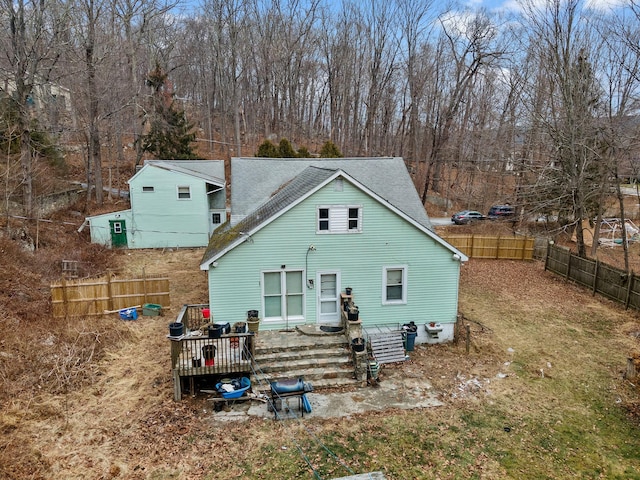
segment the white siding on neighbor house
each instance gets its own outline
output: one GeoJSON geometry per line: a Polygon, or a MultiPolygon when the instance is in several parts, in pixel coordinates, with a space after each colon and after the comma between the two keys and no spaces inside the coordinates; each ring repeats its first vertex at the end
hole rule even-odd
{"type": "MultiPolygon", "coordinates": [[[[260,272],[265,270],[294,269],[306,270],[305,280],[316,279],[316,271],[338,271],[341,277],[340,289],[351,287],[364,325],[401,325],[408,322],[455,322],[457,313],[459,269],[461,264],[453,258],[452,252],[345,180],[342,191],[337,191],[331,183],[252,236],[250,240],[220,258],[209,270],[209,302],[217,321],[233,322],[244,321],[247,310],[259,310],[262,318],[264,308],[261,297],[260,272]],[[317,234],[317,207],[329,205],[361,205],[362,233],[328,234],[317,234]],[[407,304],[382,305],[383,266],[407,265],[407,304]],[[312,244],[316,250],[308,249],[312,244]]],[[[318,286],[313,289],[305,288],[305,323],[316,323],[318,286]]],[[[264,323],[261,328],[283,328],[284,322],[264,323]]]]}

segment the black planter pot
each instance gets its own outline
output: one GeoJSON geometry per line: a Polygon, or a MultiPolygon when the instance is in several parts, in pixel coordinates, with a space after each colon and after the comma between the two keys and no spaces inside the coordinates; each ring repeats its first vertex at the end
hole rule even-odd
{"type": "Polygon", "coordinates": [[[176,322],[169,324],[169,335],[173,337],[178,337],[184,334],[184,324],[176,322]]]}
{"type": "Polygon", "coordinates": [[[354,352],[363,352],[365,348],[365,342],[364,338],[363,338],[357,337],[359,338],[354,338],[351,343],[352,348],[354,352]]]}
{"type": "Polygon", "coordinates": [[[223,332],[224,326],[225,325],[213,324],[215,325],[210,325],[208,328],[208,337],[211,338],[220,338],[223,332]]]}
{"type": "Polygon", "coordinates": [[[347,319],[350,321],[357,321],[359,318],[359,312],[356,308],[356,310],[351,309],[353,310],[348,311],[347,315],[347,319]]]}
{"type": "Polygon", "coordinates": [[[230,323],[216,323],[213,325],[218,325],[222,330],[221,334],[229,334],[231,331],[231,327],[230,323]]]}

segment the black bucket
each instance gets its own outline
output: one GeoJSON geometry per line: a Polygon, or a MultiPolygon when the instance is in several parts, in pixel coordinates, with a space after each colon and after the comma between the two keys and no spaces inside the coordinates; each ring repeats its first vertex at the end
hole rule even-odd
{"type": "Polygon", "coordinates": [[[223,332],[224,326],[225,325],[215,324],[214,325],[210,325],[208,328],[208,337],[211,338],[220,338],[223,332]]]}
{"type": "Polygon", "coordinates": [[[248,310],[247,313],[247,318],[259,318],[259,311],[257,310],[248,310]]]}
{"type": "Polygon", "coordinates": [[[364,338],[363,338],[357,337],[359,338],[354,338],[351,343],[353,351],[356,352],[363,352],[365,348],[365,342],[364,338]]]}
{"type": "Polygon", "coordinates": [[[234,333],[246,333],[247,331],[247,326],[246,322],[236,322],[235,324],[234,322],[233,329],[234,333]]]}
{"type": "Polygon", "coordinates": [[[184,324],[176,322],[169,324],[169,335],[173,337],[178,337],[184,334],[184,324]]]}
{"type": "Polygon", "coordinates": [[[359,318],[359,310],[355,309],[352,309],[348,311],[347,316],[349,321],[357,321],[359,318]]]}
{"type": "Polygon", "coordinates": [[[230,323],[226,322],[228,323],[216,323],[213,325],[217,325],[221,327],[222,329],[222,333],[225,334],[229,334],[231,331],[231,327],[230,323]]]}
{"type": "Polygon", "coordinates": [[[417,332],[417,327],[415,323],[415,322],[412,321],[408,323],[403,325],[403,330],[413,333],[417,332]]]}
{"type": "Polygon", "coordinates": [[[214,345],[204,345],[202,348],[202,353],[205,360],[205,366],[212,366],[214,365],[214,361],[216,350],[216,346],[214,345]]]}

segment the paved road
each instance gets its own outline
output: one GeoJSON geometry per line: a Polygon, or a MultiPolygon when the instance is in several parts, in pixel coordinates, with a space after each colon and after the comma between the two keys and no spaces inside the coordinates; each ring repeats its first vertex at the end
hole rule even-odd
{"type": "Polygon", "coordinates": [[[453,225],[453,223],[449,217],[437,217],[435,218],[431,217],[430,220],[433,226],[442,226],[453,225]]]}

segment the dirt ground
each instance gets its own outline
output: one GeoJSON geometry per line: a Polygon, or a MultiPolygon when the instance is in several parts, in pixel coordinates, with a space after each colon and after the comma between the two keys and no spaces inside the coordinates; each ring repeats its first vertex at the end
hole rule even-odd
{"type": "MultiPolygon", "coordinates": [[[[204,396],[190,397],[179,403],[173,401],[166,330],[182,304],[206,302],[206,277],[198,268],[203,249],[117,252],[112,258],[121,275],[160,274],[170,276],[172,306],[160,317],[142,317],[136,322],[124,322],[115,316],[90,321],[70,320],[64,328],[78,339],[78,350],[86,356],[82,376],[74,368],[78,352],[67,346],[68,360],[63,362],[64,350],[57,350],[58,362],[49,371],[41,372],[40,381],[23,389],[12,387],[13,396],[3,398],[0,426],[3,435],[0,445],[0,476],[11,479],[39,478],[92,479],[236,478],[242,473],[228,460],[216,461],[221,475],[210,477],[211,462],[197,460],[199,452],[223,449],[240,453],[270,440],[280,427],[266,427],[267,432],[246,437],[246,425],[215,425],[211,423],[211,405],[204,396]],[[93,358],[80,348],[85,337],[93,344],[104,342],[104,348],[93,358]],[[42,376],[57,377],[57,389],[42,376]]],[[[381,382],[396,375],[423,377],[426,371],[445,412],[462,402],[482,401],[490,389],[493,395],[511,395],[512,384],[486,381],[507,374],[508,348],[526,350],[529,341],[505,324],[485,322],[486,312],[497,309],[480,298],[486,289],[502,291],[506,298],[543,313],[550,306],[563,310],[586,304],[593,314],[616,318],[621,325],[615,341],[629,353],[638,346],[640,323],[638,313],[628,312],[544,272],[540,262],[472,261],[462,269],[460,309],[471,334],[470,353],[466,355],[464,339],[456,343],[426,347],[418,346],[408,362],[385,367],[381,373],[381,382]]],[[[565,362],[559,338],[547,349],[532,353],[531,371],[546,370],[548,376],[555,375],[552,365],[565,362]]],[[[0,345],[1,372],[9,372],[8,363],[19,361],[7,344],[11,339],[5,337],[0,345]]],[[[45,350],[58,341],[54,332],[40,337],[40,349],[45,350]]],[[[632,415],[637,409],[637,400],[625,395],[623,401],[632,415]]],[[[619,382],[621,371],[611,374],[619,382]]]]}

